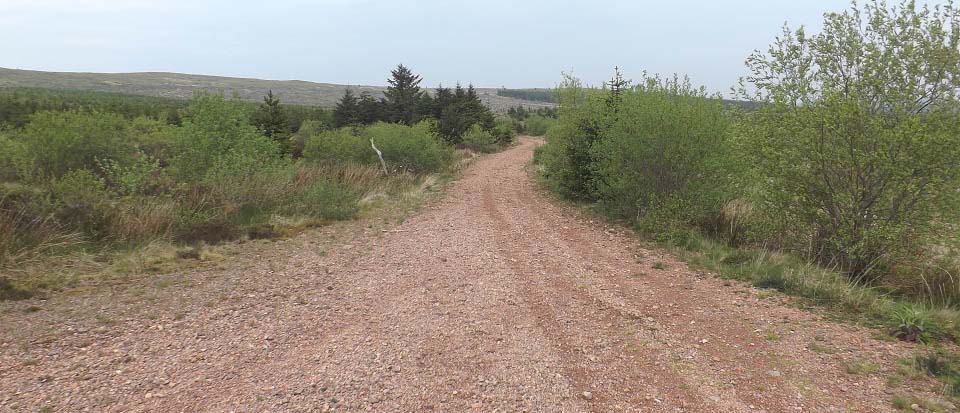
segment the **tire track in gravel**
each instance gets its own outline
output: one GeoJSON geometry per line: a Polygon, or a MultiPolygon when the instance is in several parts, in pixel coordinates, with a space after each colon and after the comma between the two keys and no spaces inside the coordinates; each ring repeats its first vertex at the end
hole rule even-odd
{"type": "MultiPolygon", "coordinates": [[[[444,197],[387,233],[350,235],[338,249],[327,253],[315,247],[322,239],[304,239],[283,256],[254,257],[217,279],[166,296],[187,310],[179,321],[125,319],[112,326],[111,334],[49,341],[39,334],[30,340],[44,344],[17,349],[4,324],[0,335],[0,411],[57,411],[244,412],[267,411],[473,411],[477,412],[746,411],[892,411],[884,375],[895,369],[897,358],[911,355],[915,346],[870,340],[870,331],[824,321],[815,314],[760,297],[755,290],[699,274],[663,252],[646,248],[620,229],[595,222],[576,209],[552,202],[529,178],[526,167],[539,140],[524,138],[517,147],[475,161],[444,197]],[[843,373],[845,363],[866,358],[881,366],[879,373],[860,377],[843,373]],[[825,355],[807,349],[814,341],[837,350],[825,355]],[[766,340],[773,333],[782,339],[766,340]]],[[[95,305],[110,311],[132,297],[112,292],[99,298],[57,301],[61,312],[32,313],[24,310],[31,303],[7,304],[0,320],[17,326],[44,325],[52,331],[74,323],[72,307],[95,305]]],[[[196,274],[183,274],[187,279],[204,279],[196,274]]]]}

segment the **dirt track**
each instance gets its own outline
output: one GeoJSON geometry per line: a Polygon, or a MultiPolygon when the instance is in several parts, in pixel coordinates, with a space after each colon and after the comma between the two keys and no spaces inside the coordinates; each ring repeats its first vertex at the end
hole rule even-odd
{"type": "Polygon", "coordinates": [[[692,271],[673,258],[641,247],[633,238],[553,202],[537,190],[526,169],[537,140],[525,139],[518,147],[476,161],[444,197],[388,233],[359,234],[331,252],[321,252],[317,240],[298,239],[283,256],[250,257],[225,274],[197,273],[176,292],[164,292],[148,315],[119,311],[138,302],[122,290],[93,297],[71,296],[46,302],[0,303],[0,411],[34,411],[47,405],[54,411],[369,411],[713,411],[892,411],[886,378],[895,367],[895,359],[913,354],[910,345],[872,340],[870,331],[824,321],[819,315],[784,305],[784,300],[692,271]],[[93,306],[105,314],[120,314],[105,327],[77,320],[73,315],[93,306]],[[860,375],[846,373],[844,364],[865,359],[880,365],[879,372],[860,375]],[[830,351],[811,351],[812,344],[830,351]]]}

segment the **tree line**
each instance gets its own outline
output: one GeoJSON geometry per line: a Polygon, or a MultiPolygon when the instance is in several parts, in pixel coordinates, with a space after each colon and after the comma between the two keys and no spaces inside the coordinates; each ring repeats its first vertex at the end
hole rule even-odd
{"type": "Polygon", "coordinates": [[[483,130],[492,131],[496,127],[494,114],[484,105],[474,87],[470,85],[464,89],[459,83],[453,88],[447,88],[440,85],[431,93],[420,88],[421,77],[415,74],[408,68],[401,64],[392,71],[384,96],[377,99],[365,91],[357,97],[349,87],[333,110],[333,123],[336,128],[355,125],[368,125],[380,122],[396,123],[410,125],[429,119],[435,121],[436,133],[449,143],[458,144],[462,142],[465,134],[475,125],[479,125],[483,130]]]}

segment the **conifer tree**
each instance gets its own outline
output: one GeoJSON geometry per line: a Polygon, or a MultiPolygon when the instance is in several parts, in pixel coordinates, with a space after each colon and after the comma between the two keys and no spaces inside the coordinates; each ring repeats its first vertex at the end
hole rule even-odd
{"type": "Polygon", "coordinates": [[[287,120],[279,99],[273,95],[271,89],[262,101],[253,117],[253,122],[263,134],[272,139],[282,142],[286,139],[287,126],[287,120]]]}
{"type": "Polygon", "coordinates": [[[360,98],[358,105],[359,107],[359,123],[367,125],[386,120],[385,113],[385,104],[383,100],[378,100],[374,98],[367,92],[362,92],[360,98]]]}
{"type": "Polygon", "coordinates": [[[423,92],[420,89],[419,84],[421,80],[420,76],[416,75],[408,68],[400,64],[391,72],[392,78],[388,80],[389,85],[385,93],[385,97],[392,122],[411,125],[419,120],[419,115],[417,112],[417,106],[423,92]]]}
{"type": "Polygon", "coordinates": [[[347,88],[342,98],[336,105],[333,112],[333,118],[334,126],[338,128],[356,124],[360,122],[360,107],[357,99],[350,88],[347,88]]]}
{"type": "Polygon", "coordinates": [[[620,102],[623,91],[630,87],[631,81],[623,78],[622,74],[618,66],[615,66],[615,71],[614,75],[609,82],[608,85],[610,89],[610,95],[609,104],[614,105],[620,102]]]}

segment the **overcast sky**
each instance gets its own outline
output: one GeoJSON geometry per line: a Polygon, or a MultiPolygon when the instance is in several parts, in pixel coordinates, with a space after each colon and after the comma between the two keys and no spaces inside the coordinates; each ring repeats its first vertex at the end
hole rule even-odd
{"type": "Polygon", "coordinates": [[[688,74],[694,82],[725,93],[744,72],[743,60],[755,49],[766,49],[785,22],[819,30],[823,12],[842,10],[850,5],[846,0],[677,0],[655,1],[601,0],[582,1],[564,0],[266,0],[0,0],[0,67],[55,71],[121,72],[162,71],[276,79],[293,79],[345,84],[384,84],[390,68],[402,62],[424,77],[424,85],[451,84],[457,81],[488,87],[551,87],[559,81],[562,72],[571,72],[592,85],[609,78],[614,65],[621,66],[629,79],[642,72],[688,74]]]}

